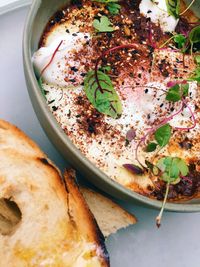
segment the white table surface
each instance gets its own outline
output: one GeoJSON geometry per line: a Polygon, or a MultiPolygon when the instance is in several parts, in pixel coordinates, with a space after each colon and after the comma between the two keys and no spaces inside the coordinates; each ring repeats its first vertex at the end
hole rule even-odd
{"type": "MultiPolygon", "coordinates": [[[[120,201],[120,204],[138,217],[138,224],[123,230],[112,236],[107,241],[107,247],[109,251],[111,259],[111,267],[147,267],[200,267],[200,213],[187,214],[169,213],[165,213],[162,227],[158,230],[155,226],[154,221],[157,211],[128,204],[120,201]]],[[[59,167],[63,169],[66,164],[65,160],[61,157],[52,145],[47,138],[40,125],[32,108],[27,91],[23,72],[22,53],[22,35],[24,22],[28,11],[28,7],[24,7],[0,16],[0,107],[0,117],[9,121],[17,125],[39,144],[40,146],[59,167]]],[[[4,3],[9,1],[0,0],[0,6],[4,3]]],[[[0,260],[0,267],[10,267],[8,266],[1,266],[0,260]]]]}

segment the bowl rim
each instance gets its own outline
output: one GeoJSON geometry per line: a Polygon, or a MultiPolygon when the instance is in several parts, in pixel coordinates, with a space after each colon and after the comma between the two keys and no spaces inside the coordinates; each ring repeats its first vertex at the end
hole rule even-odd
{"type": "MultiPolygon", "coordinates": [[[[139,194],[131,190],[126,188],[113,180],[97,167],[88,159],[85,156],[71,141],[69,137],[66,135],[57,122],[55,118],[51,112],[44,98],[41,93],[40,89],[37,82],[32,63],[31,54],[31,47],[32,27],[34,23],[34,19],[36,15],[41,4],[41,0],[33,0],[32,4],[25,23],[23,37],[23,54],[24,70],[27,83],[27,86],[29,93],[30,98],[33,102],[30,92],[34,97],[37,102],[44,117],[50,128],[56,135],[63,144],[65,144],[68,149],[73,155],[77,159],[89,170],[91,174],[95,175],[105,184],[106,184],[120,194],[124,196],[122,199],[128,199],[131,203],[137,202],[153,208],[160,209],[162,205],[162,202],[139,194]]],[[[179,212],[196,212],[200,211],[200,204],[192,203],[166,203],[166,210],[170,211],[179,212]]],[[[37,116],[44,130],[46,131],[44,126],[40,120],[39,116],[37,116]]],[[[116,194],[110,194],[116,198],[117,198],[116,194]]],[[[36,115],[37,115],[36,109],[35,111],[36,115]]],[[[50,139],[51,143],[53,141],[50,139]]]]}

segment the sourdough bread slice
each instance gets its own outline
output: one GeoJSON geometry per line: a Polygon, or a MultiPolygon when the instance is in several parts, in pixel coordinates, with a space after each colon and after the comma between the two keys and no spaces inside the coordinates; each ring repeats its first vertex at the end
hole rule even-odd
{"type": "Polygon", "coordinates": [[[80,189],[91,211],[96,219],[99,226],[105,237],[107,237],[112,234],[116,233],[119,229],[126,228],[131,225],[136,224],[137,220],[134,215],[131,214],[126,211],[117,204],[108,198],[90,189],[84,187],[80,187],[80,189]]]}
{"type": "Polygon", "coordinates": [[[15,127],[4,121],[0,120],[0,243],[1,253],[0,267],[37,267],[42,266],[61,267],[98,267],[109,266],[108,257],[104,244],[103,237],[95,221],[75,183],[69,174],[65,177],[66,183],[64,183],[59,171],[40,149],[28,137],[15,127]]]}

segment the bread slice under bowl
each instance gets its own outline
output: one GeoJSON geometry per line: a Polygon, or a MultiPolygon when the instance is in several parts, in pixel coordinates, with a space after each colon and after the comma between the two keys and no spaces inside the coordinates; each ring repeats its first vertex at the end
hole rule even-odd
{"type": "Polygon", "coordinates": [[[15,127],[4,121],[0,120],[0,242],[1,254],[0,267],[23,267],[27,266],[32,267],[45,266],[88,267],[109,266],[108,254],[104,245],[104,239],[97,225],[93,216],[84,201],[72,177],[68,174],[65,185],[59,171],[40,149],[23,133],[15,127]]]}
{"type": "Polygon", "coordinates": [[[119,229],[126,228],[131,225],[136,224],[137,220],[134,215],[131,214],[126,211],[114,202],[103,195],[85,187],[81,186],[80,190],[84,197],[91,211],[95,217],[102,232],[104,236],[104,237],[108,237],[111,233],[112,234],[116,233],[119,229]]]}

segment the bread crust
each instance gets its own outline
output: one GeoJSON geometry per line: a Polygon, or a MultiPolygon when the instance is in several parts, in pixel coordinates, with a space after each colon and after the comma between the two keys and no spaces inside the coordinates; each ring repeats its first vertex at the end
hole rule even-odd
{"type": "Polygon", "coordinates": [[[0,199],[10,199],[17,204],[22,214],[21,220],[9,235],[4,235],[0,234],[0,242],[1,252],[4,256],[0,262],[0,267],[8,266],[13,267],[18,266],[22,267],[27,266],[31,267],[46,266],[57,267],[61,266],[72,267],[86,266],[87,261],[92,266],[106,267],[109,266],[109,258],[104,243],[104,239],[75,182],[69,174],[65,173],[65,181],[58,169],[46,156],[35,143],[20,130],[6,121],[0,120],[0,199]]]}

